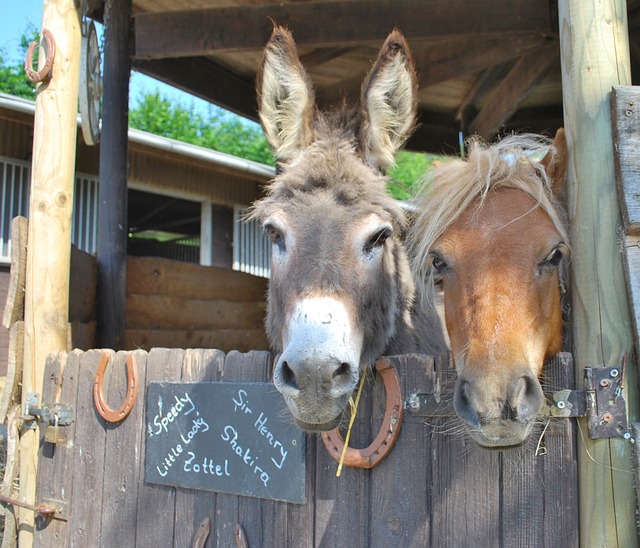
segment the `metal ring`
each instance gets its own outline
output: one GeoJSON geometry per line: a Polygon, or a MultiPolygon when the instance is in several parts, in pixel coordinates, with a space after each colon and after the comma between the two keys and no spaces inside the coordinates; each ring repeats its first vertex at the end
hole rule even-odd
{"type": "MultiPolygon", "coordinates": [[[[343,466],[362,468],[372,468],[382,461],[395,445],[401,428],[404,410],[399,380],[396,369],[388,359],[383,358],[378,360],[375,365],[376,370],[380,373],[384,383],[386,394],[386,408],[380,431],[372,443],[364,449],[347,448],[343,466]]],[[[344,442],[338,428],[331,431],[322,433],[322,438],[326,448],[336,463],[340,461],[344,447],[344,442]]]]}
{"type": "Polygon", "coordinates": [[[33,54],[35,49],[38,45],[36,41],[32,41],[29,45],[26,56],[25,63],[25,71],[28,78],[31,82],[36,83],[44,81],[50,78],[55,56],[55,41],[52,34],[47,29],[43,29],[42,36],[45,42],[45,63],[41,70],[37,71],[33,71],[33,54]]]}
{"type": "Polygon", "coordinates": [[[138,383],[137,370],[133,354],[129,355],[126,360],[127,372],[127,381],[128,385],[127,394],[124,402],[119,409],[115,410],[111,409],[106,402],[104,394],[104,374],[109,361],[109,354],[103,353],[100,359],[96,376],[94,382],[94,401],[96,409],[99,414],[105,421],[113,423],[119,422],[125,419],[131,412],[136,402],[138,390],[138,383]]]}

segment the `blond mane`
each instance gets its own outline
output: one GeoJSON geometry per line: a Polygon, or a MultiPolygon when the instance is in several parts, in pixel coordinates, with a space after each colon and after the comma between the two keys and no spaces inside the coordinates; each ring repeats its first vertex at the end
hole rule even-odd
{"type": "Polygon", "coordinates": [[[566,219],[563,209],[553,195],[553,183],[540,161],[549,150],[554,154],[550,140],[539,135],[527,134],[508,136],[492,146],[475,137],[467,142],[469,152],[467,158],[446,161],[431,170],[421,181],[420,188],[412,202],[414,213],[408,236],[408,244],[414,272],[423,280],[430,277],[430,266],[429,254],[434,243],[478,197],[477,208],[481,208],[489,192],[497,188],[516,188],[529,194],[548,215],[563,238],[567,241],[566,219]]]}

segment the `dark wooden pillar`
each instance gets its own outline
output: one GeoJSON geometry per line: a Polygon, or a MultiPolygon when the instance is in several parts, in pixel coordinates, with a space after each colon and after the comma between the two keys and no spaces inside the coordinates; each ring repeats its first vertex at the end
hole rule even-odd
{"type": "Polygon", "coordinates": [[[100,145],[98,243],[97,248],[98,276],[98,340],[100,346],[118,349],[123,347],[125,322],[127,222],[128,129],[128,106],[132,35],[131,18],[132,0],[105,0],[105,34],[102,131],[100,145]]]}

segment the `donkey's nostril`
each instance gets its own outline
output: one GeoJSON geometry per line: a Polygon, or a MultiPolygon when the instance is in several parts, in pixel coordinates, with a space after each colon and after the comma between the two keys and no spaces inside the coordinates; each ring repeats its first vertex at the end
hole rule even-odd
{"type": "Polygon", "coordinates": [[[281,376],[283,383],[287,386],[295,389],[299,389],[293,370],[291,369],[285,360],[281,365],[281,376]]]}
{"type": "Polygon", "coordinates": [[[350,371],[350,368],[348,363],[343,362],[334,372],[332,376],[333,380],[344,375],[348,375],[350,371]]]}

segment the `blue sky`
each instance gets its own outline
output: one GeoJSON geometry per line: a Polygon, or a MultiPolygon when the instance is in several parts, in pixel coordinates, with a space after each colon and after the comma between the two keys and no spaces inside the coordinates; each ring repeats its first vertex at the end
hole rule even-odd
{"type": "MultiPolygon", "coordinates": [[[[19,49],[20,38],[30,23],[40,30],[42,19],[42,0],[0,0],[0,47],[7,56],[6,60],[11,63],[22,63],[24,60],[19,49]]],[[[136,72],[132,72],[130,84],[130,107],[134,105],[143,93],[149,93],[159,90],[161,94],[185,105],[194,105],[196,109],[206,112],[208,103],[136,72]]]]}

